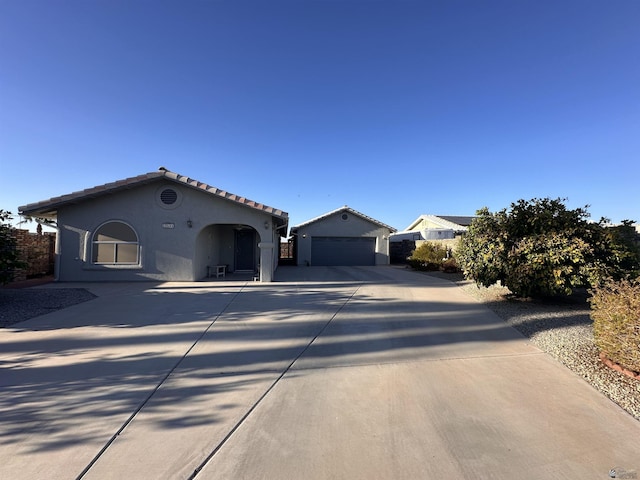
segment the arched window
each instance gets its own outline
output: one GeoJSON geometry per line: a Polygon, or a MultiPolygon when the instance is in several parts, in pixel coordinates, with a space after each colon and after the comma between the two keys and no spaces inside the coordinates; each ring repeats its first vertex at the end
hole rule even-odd
{"type": "Polygon", "coordinates": [[[93,235],[92,248],[92,260],[94,264],[112,265],[121,264],[131,265],[139,263],[139,243],[137,234],[130,226],[122,222],[116,221],[111,221],[100,226],[93,235]]]}

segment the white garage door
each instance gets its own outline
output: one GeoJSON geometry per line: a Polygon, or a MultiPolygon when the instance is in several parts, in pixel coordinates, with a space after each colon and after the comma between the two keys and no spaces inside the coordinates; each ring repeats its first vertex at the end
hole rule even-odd
{"type": "Polygon", "coordinates": [[[312,237],[311,265],[318,266],[348,266],[375,265],[375,245],[376,241],[375,237],[312,237]]]}

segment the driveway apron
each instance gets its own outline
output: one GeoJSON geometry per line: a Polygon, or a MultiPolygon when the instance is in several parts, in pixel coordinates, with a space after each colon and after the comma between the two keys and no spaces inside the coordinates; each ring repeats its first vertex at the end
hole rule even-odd
{"type": "Polygon", "coordinates": [[[148,285],[95,286],[97,299],[0,330],[0,478],[197,479],[401,479],[448,477],[459,478],[608,478],[610,468],[640,471],[640,423],[535,347],[513,329],[450,282],[392,267],[292,267],[278,269],[276,283],[209,282],[148,285]]]}

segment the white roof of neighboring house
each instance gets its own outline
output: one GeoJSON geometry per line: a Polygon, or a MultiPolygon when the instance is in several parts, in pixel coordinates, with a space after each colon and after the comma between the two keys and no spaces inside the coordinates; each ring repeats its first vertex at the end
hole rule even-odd
{"type": "Polygon", "coordinates": [[[410,230],[422,221],[426,220],[439,226],[439,228],[452,229],[456,231],[465,231],[475,217],[471,216],[452,216],[430,215],[421,215],[404,230],[406,231],[410,230]]]}
{"type": "Polygon", "coordinates": [[[78,203],[86,199],[94,198],[156,181],[160,179],[164,179],[203,191],[217,197],[268,213],[274,216],[279,217],[286,221],[288,217],[287,213],[283,211],[225,191],[182,175],[170,171],[162,166],[156,171],[75,192],[19,207],[18,209],[21,213],[29,215],[54,215],[58,208],[65,205],[78,203]]]}
{"type": "Polygon", "coordinates": [[[317,222],[330,216],[336,214],[344,212],[348,212],[365,220],[372,223],[377,225],[383,228],[388,228],[391,232],[395,232],[397,230],[392,227],[349,207],[345,205],[345,206],[339,208],[304,222],[298,225],[291,227],[292,231],[304,226],[317,222]]]}

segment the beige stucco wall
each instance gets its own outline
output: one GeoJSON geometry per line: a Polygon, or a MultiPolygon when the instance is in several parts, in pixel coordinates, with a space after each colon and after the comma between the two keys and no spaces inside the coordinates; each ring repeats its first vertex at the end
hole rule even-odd
{"type": "Polygon", "coordinates": [[[434,229],[443,228],[441,224],[438,224],[428,219],[423,218],[414,226],[408,230],[406,231],[421,231],[427,229],[434,229]]]}

